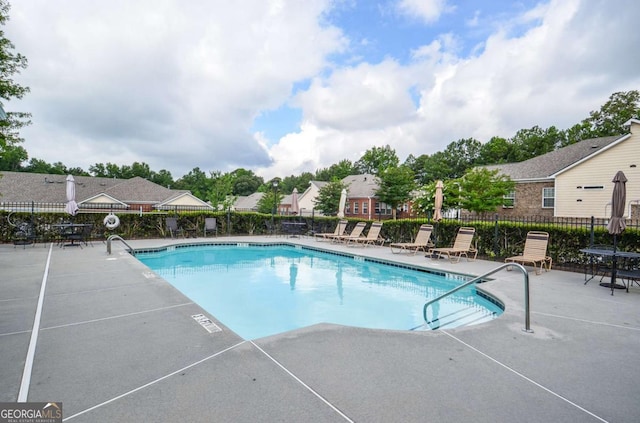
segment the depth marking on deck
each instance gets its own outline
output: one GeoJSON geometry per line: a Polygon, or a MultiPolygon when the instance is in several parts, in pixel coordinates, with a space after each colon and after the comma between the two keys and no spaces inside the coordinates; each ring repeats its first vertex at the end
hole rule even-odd
{"type": "Polygon", "coordinates": [[[53,246],[51,243],[44,271],[37,305],[35,314],[33,327],[31,332],[31,336],[24,367],[22,379],[18,396],[17,402],[25,402],[27,401],[35,353],[39,331],[40,331],[40,323],[44,298],[49,270],[53,246]]]}
{"type": "Polygon", "coordinates": [[[223,330],[218,326],[210,319],[203,314],[198,314],[190,316],[197,322],[206,330],[210,333],[219,332],[223,330]]]}

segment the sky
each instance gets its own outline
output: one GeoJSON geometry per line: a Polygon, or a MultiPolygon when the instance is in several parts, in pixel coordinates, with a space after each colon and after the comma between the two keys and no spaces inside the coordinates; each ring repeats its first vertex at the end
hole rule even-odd
{"type": "Polygon", "coordinates": [[[470,137],[486,143],[492,136],[511,137],[519,130],[534,127],[566,129],[598,110],[614,92],[640,90],[640,32],[636,28],[640,7],[638,0],[188,0],[120,0],[100,1],[72,0],[12,0],[5,34],[28,60],[28,67],[13,79],[32,90],[22,99],[2,103],[7,111],[32,112],[32,125],[20,131],[29,157],[86,169],[97,163],[114,163],[120,166],[146,162],[153,171],[169,170],[175,180],[193,170],[229,172],[241,167],[267,179],[317,171],[346,159],[356,162],[371,147],[391,146],[402,162],[411,154],[418,156],[444,150],[451,142],[470,137]]]}

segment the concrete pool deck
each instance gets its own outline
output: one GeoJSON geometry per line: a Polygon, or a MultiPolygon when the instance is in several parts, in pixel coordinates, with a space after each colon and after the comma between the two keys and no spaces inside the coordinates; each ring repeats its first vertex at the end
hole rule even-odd
{"type": "MultiPolygon", "coordinates": [[[[20,246],[0,245],[0,402],[14,402],[21,398],[34,402],[62,401],[65,421],[84,422],[250,422],[337,422],[346,421],[369,422],[637,422],[640,418],[640,287],[616,291],[614,297],[594,279],[585,286],[583,274],[553,270],[537,276],[530,271],[531,333],[525,333],[523,274],[501,271],[481,287],[506,303],[505,313],[491,322],[463,328],[427,332],[375,330],[322,324],[251,341],[243,340],[131,256],[116,242],[108,256],[105,244],[95,241],[93,247],[63,249],[53,245],[20,246]],[[223,329],[212,334],[191,317],[202,313],[223,329]],[[39,300],[42,305],[36,332],[33,328],[39,300]]],[[[448,271],[479,275],[500,265],[482,260],[454,264],[418,256],[391,254],[389,247],[350,248],[306,238],[246,237],[218,237],[215,242],[281,242],[306,244],[448,271]]],[[[209,242],[215,239],[126,241],[134,248],[148,248],[181,242],[209,242]]]]}

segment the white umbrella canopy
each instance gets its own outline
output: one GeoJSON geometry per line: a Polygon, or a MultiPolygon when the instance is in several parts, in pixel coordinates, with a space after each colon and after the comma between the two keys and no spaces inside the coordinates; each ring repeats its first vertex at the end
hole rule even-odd
{"type": "Polygon", "coordinates": [[[442,215],[443,195],[443,190],[444,186],[442,181],[438,180],[436,184],[436,188],[434,196],[434,211],[433,220],[437,222],[442,219],[442,215]]]}
{"type": "Polygon", "coordinates": [[[339,202],[339,206],[338,210],[337,217],[341,219],[345,217],[345,210],[347,193],[346,189],[342,189],[340,198],[339,202]]]}
{"type": "Polygon", "coordinates": [[[66,179],[66,195],[67,203],[65,207],[65,211],[69,214],[75,216],[79,209],[75,199],[76,195],[75,185],[75,181],[72,175],[68,175],[66,179]]]}
{"type": "Polygon", "coordinates": [[[292,214],[299,214],[299,213],[298,193],[297,188],[294,188],[292,193],[291,200],[291,205],[290,210],[292,214]]]}

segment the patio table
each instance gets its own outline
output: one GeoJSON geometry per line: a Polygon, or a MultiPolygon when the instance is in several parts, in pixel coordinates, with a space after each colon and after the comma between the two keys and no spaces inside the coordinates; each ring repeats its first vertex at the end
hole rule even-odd
{"type": "Polygon", "coordinates": [[[93,226],[89,224],[61,223],[63,224],[53,224],[52,227],[59,229],[62,240],[60,243],[63,248],[68,246],[70,247],[81,246],[81,243],[76,244],[75,241],[82,232],[86,226],[93,226]],[[64,243],[69,240],[71,242],[64,243]]]}
{"type": "MultiPolygon", "coordinates": [[[[629,260],[640,260],[640,253],[627,251],[614,251],[613,248],[585,248],[578,251],[589,255],[593,258],[597,257],[601,259],[611,258],[612,262],[616,263],[618,258],[629,260]]],[[[628,293],[629,284],[624,284],[624,278],[637,278],[639,271],[634,269],[628,269],[623,268],[619,269],[616,269],[616,276],[623,280],[623,285],[617,285],[614,280],[610,283],[599,283],[602,286],[613,289],[626,289],[628,293]]],[[[596,276],[594,269],[594,262],[591,258],[585,269],[585,284],[596,276]],[[588,271],[590,271],[590,277],[587,279],[588,271]]]]}
{"type": "Polygon", "coordinates": [[[307,226],[305,222],[287,221],[282,221],[281,224],[283,234],[287,236],[296,237],[303,235],[305,230],[307,226]]]}

